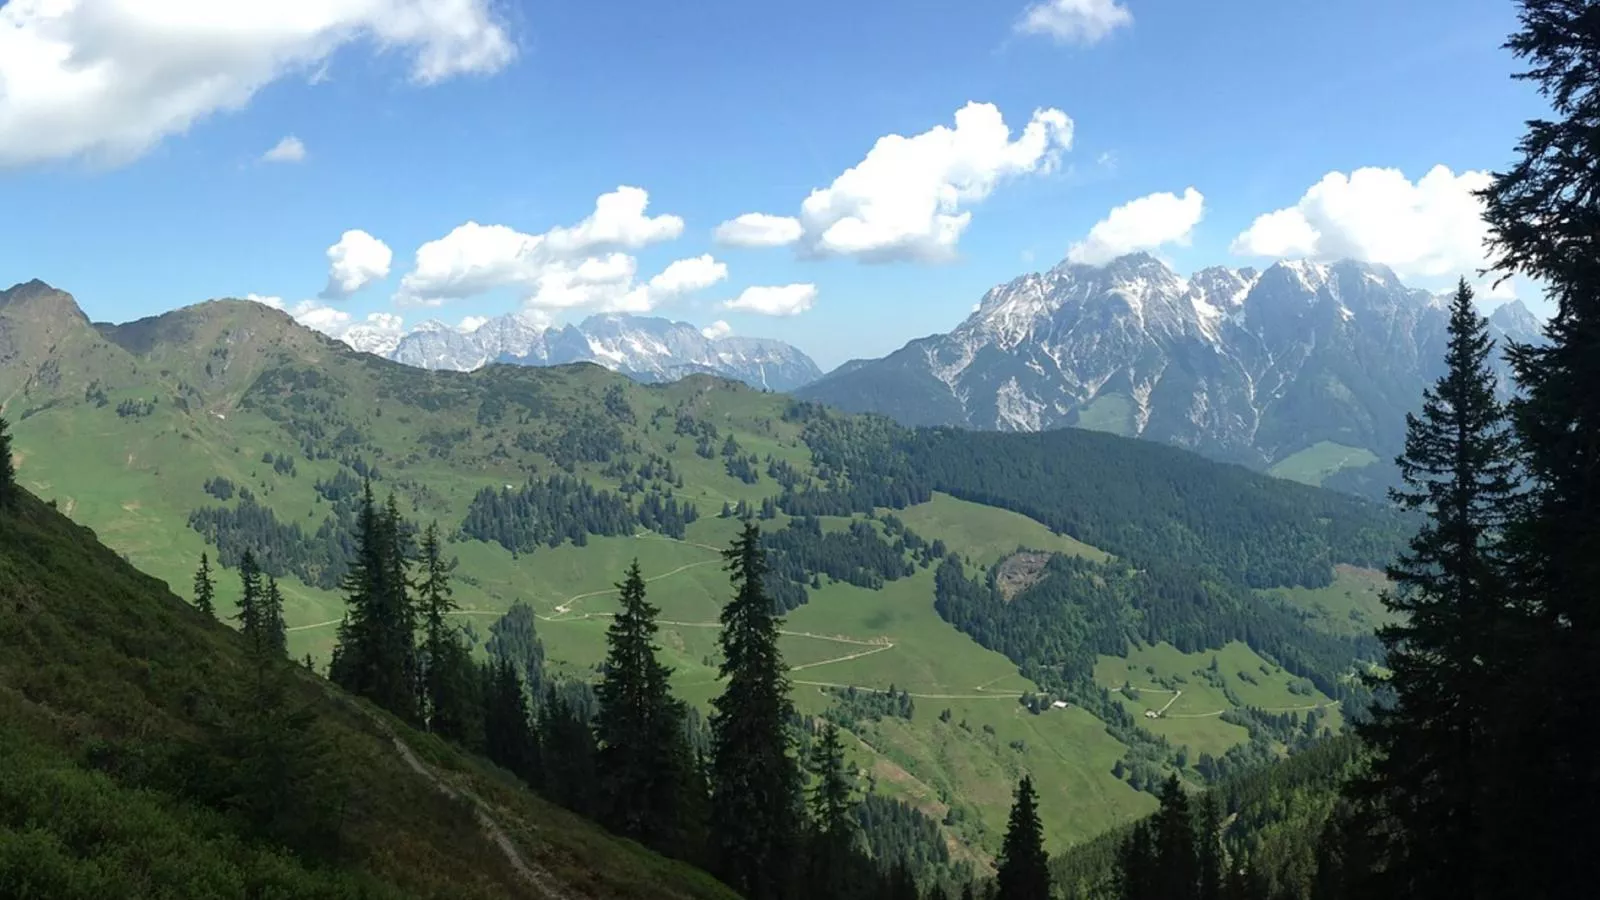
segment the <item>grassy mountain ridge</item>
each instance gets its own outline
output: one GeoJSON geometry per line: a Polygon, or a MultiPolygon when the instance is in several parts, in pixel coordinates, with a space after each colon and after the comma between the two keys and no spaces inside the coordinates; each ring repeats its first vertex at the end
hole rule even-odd
{"type": "Polygon", "coordinates": [[[477,827],[471,807],[447,796],[408,763],[405,755],[419,755],[434,778],[482,797],[523,862],[566,897],[730,898],[730,894],[702,873],[651,855],[539,800],[496,771],[345,697],[309,673],[293,671],[293,703],[313,713],[317,730],[330,746],[322,775],[339,791],[338,849],[311,861],[256,833],[234,813],[201,795],[216,765],[226,765],[226,724],[244,714],[232,690],[246,677],[245,644],[232,630],[207,619],[46,505],[25,494],[0,522],[0,740],[0,894],[13,897],[200,896],[393,897],[545,897],[477,827]]]}
{"type": "MultiPolygon", "coordinates": [[[[0,347],[31,348],[0,357],[0,394],[15,425],[20,480],[160,579],[185,586],[201,551],[222,557],[248,546],[282,574],[292,653],[325,659],[343,604],[335,590],[350,486],[369,474],[380,492],[395,491],[410,519],[439,522],[458,561],[460,619],[478,634],[518,599],[533,605],[552,665],[585,678],[599,659],[616,578],[638,556],[664,620],[660,638],[681,695],[702,705],[715,691],[714,623],[727,586],[718,555],[737,523],[719,515],[726,504],[762,513],[769,534],[813,514],[824,534],[870,525],[850,546],[868,561],[886,545],[913,573],[886,579],[800,568],[784,642],[802,710],[817,714],[840,707],[832,686],[907,691],[917,703],[911,716],[856,722],[856,760],[880,790],[946,819],[951,839],[992,852],[1016,774],[1032,771],[1045,794],[1046,824],[1058,840],[1079,840],[1149,808],[1153,801],[1111,773],[1126,747],[1081,707],[1032,716],[1016,700],[1041,685],[1017,671],[1026,660],[977,643],[936,612],[933,545],[961,557],[975,579],[1021,547],[1106,563],[1110,553],[1135,565],[1175,527],[1188,536],[1173,545],[1242,584],[1247,569],[1269,586],[1301,583],[1332,562],[1365,562],[1360,549],[1331,542],[1299,503],[1282,503],[1281,483],[1252,474],[1239,495],[1214,498],[1260,518],[1263,533],[1284,533],[1273,560],[1204,559],[1206,514],[1173,488],[1167,501],[1116,512],[1124,497],[1091,488],[1102,460],[1126,446],[1140,447],[1116,478],[1171,484],[1155,467],[1181,465],[1184,484],[1221,468],[1177,451],[1109,438],[1105,455],[1079,455],[1081,469],[1041,466],[1014,436],[983,436],[995,444],[954,447],[932,433],[884,431],[875,420],[809,412],[785,398],[705,375],[648,387],[588,364],[551,368],[493,366],[471,373],[423,371],[351,351],[256,303],[214,301],[126,325],[89,325],[66,294],[51,293],[50,317],[37,312],[46,289],[27,286],[0,294],[0,347]],[[1002,491],[974,489],[958,472],[963,465],[1010,473],[1002,491]],[[1058,520],[1037,502],[1061,503],[1080,511],[1080,521],[1058,520]],[[936,480],[912,477],[916,466],[939,474],[936,480]]],[[[1203,710],[1183,734],[1210,747],[1239,742],[1244,731],[1203,710]]],[[[1264,706],[1304,704],[1280,672],[1264,706]]],[[[1311,505],[1340,521],[1360,519],[1369,510],[1311,505]]],[[[1188,659],[1159,675],[1189,677],[1188,659]]],[[[1138,613],[1141,594],[1135,589],[1121,599],[1138,613]]],[[[1257,656],[1247,666],[1277,670],[1277,663],[1257,656]]],[[[1188,568],[1173,583],[1198,583],[1188,568]]]]}

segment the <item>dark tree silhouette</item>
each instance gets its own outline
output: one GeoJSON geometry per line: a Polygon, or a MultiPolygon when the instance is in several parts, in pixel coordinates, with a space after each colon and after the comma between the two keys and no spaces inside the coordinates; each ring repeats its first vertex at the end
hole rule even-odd
{"type": "Polygon", "coordinates": [[[1398,505],[1425,513],[1422,527],[1387,573],[1397,588],[1384,596],[1398,622],[1381,630],[1390,674],[1372,681],[1393,693],[1394,701],[1374,707],[1372,721],[1359,730],[1377,754],[1369,776],[1354,792],[1385,809],[1404,837],[1393,849],[1385,885],[1370,888],[1396,897],[1475,897],[1481,834],[1480,796],[1488,749],[1484,742],[1491,715],[1484,703],[1509,671],[1502,651],[1511,644],[1515,620],[1506,603],[1505,569],[1499,537],[1518,502],[1512,437],[1489,360],[1493,347],[1484,319],[1473,308],[1473,293],[1463,280],[1452,302],[1445,375],[1424,396],[1420,414],[1408,415],[1406,449],[1397,461],[1404,486],[1391,492],[1398,505]]]}
{"type": "Polygon", "coordinates": [[[997,880],[1000,900],[1050,900],[1050,878],[1047,855],[1043,847],[1042,824],[1038,816],[1037,797],[1030,777],[1024,775],[1017,787],[1002,848],[997,880]]]}
{"type": "Polygon", "coordinates": [[[800,781],[789,730],[794,712],[778,642],[780,621],[762,585],[766,568],[759,527],[748,521],[725,555],[736,594],[721,613],[722,674],[727,680],[723,693],[712,701],[711,830],[716,870],[724,880],[751,900],[765,900],[785,896],[800,829],[800,781]]]}
{"type": "Polygon", "coordinates": [[[686,794],[691,790],[690,769],[692,758],[686,735],[684,704],[672,697],[668,681],[672,670],[658,660],[656,643],[658,609],[647,601],[643,575],[635,559],[619,586],[622,605],[607,632],[608,653],[595,692],[598,703],[595,728],[598,745],[596,768],[600,783],[601,817],[612,829],[658,849],[685,854],[693,848],[683,846],[682,836],[694,831],[685,814],[694,805],[686,794]]]}
{"type": "Polygon", "coordinates": [[[215,587],[207,554],[202,553],[199,567],[196,572],[193,583],[194,595],[194,603],[197,609],[209,617],[215,618],[215,587]]]}

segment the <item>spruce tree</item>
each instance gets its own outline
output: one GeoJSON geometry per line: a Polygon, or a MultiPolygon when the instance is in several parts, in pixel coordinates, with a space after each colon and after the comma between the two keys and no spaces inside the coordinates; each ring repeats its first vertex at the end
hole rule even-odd
{"type": "Polygon", "coordinates": [[[809,767],[813,781],[809,796],[810,818],[807,883],[809,896],[827,898],[843,896],[853,874],[850,865],[856,828],[853,778],[846,766],[843,747],[837,725],[829,721],[811,748],[809,767]]]}
{"type": "Polygon", "coordinates": [[[1047,856],[1043,847],[1042,824],[1038,816],[1037,799],[1030,777],[1024,775],[1017,787],[1002,847],[997,879],[1000,900],[1050,900],[1050,876],[1047,856]]]}
{"type": "Polygon", "coordinates": [[[1486,759],[1485,733],[1491,714],[1484,701],[1508,672],[1502,653],[1512,635],[1499,537],[1518,502],[1512,438],[1503,406],[1497,399],[1487,324],[1473,307],[1473,293],[1463,279],[1452,301],[1445,374],[1424,395],[1420,414],[1408,415],[1405,451],[1397,460],[1403,484],[1390,495],[1400,506],[1426,516],[1406,551],[1387,570],[1395,587],[1384,599],[1396,622],[1380,630],[1390,674],[1373,682],[1393,695],[1393,702],[1379,704],[1360,732],[1377,753],[1368,779],[1353,791],[1392,815],[1404,838],[1388,868],[1391,895],[1420,898],[1475,897],[1482,814],[1478,800],[1486,759]]]}
{"type": "Polygon", "coordinates": [[[748,522],[725,555],[736,593],[721,613],[722,676],[727,680],[723,693],[712,701],[711,832],[717,875],[750,900],[769,900],[784,896],[800,828],[798,767],[791,753],[790,722],[794,713],[778,641],[780,621],[763,586],[766,564],[758,526],[748,522]]]}
{"type": "Polygon", "coordinates": [[[417,588],[417,605],[423,631],[423,638],[419,661],[423,669],[419,710],[429,731],[456,742],[468,742],[474,729],[472,693],[476,674],[459,630],[447,621],[448,614],[457,609],[449,577],[452,566],[444,561],[436,523],[429,525],[422,536],[419,564],[421,575],[417,588]]]}
{"type": "Polygon", "coordinates": [[[521,778],[530,785],[537,786],[541,783],[539,752],[527,699],[521,679],[515,667],[508,660],[490,661],[483,670],[484,718],[484,753],[491,761],[521,778]]]}
{"type": "Polygon", "coordinates": [[[287,631],[283,611],[283,598],[276,579],[269,575],[260,606],[261,632],[261,641],[263,648],[271,653],[274,659],[286,656],[287,650],[287,631]]]}
{"type": "Polygon", "coordinates": [[[655,642],[657,609],[647,601],[644,580],[636,559],[618,586],[622,605],[607,632],[608,653],[595,692],[599,703],[595,726],[598,745],[596,766],[599,778],[602,820],[612,829],[657,849],[684,852],[679,836],[684,830],[692,761],[685,730],[685,707],[670,695],[670,669],[659,661],[655,642]]]}
{"type": "Polygon", "coordinates": [[[1600,135],[1600,4],[1590,0],[1521,0],[1520,28],[1505,45],[1530,67],[1518,77],[1533,83],[1550,103],[1551,117],[1529,121],[1514,164],[1482,192],[1497,274],[1522,276],[1540,283],[1556,307],[1541,346],[1513,346],[1509,354],[1521,393],[1511,411],[1531,488],[1529,500],[1506,529],[1514,605],[1524,618],[1511,646],[1516,656],[1504,685],[1493,695],[1495,728],[1479,845],[1489,893],[1535,898],[1589,895],[1600,881],[1600,857],[1586,838],[1600,804],[1600,754],[1595,753],[1593,715],[1600,706],[1600,604],[1594,601],[1600,574],[1600,349],[1600,135]]]}
{"type": "Polygon", "coordinates": [[[1154,847],[1156,859],[1156,895],[1166,900],[1193,900],[1198,896],[1199,874],[1199,860],[1196,848],[1194,824],[1186,792],[1175,772],[1163,785],[1159,807],[1154,820],[1154,847]]]}
{"type": "Polygon", "coordinates": [[[0,415],[0,508],[9,508],[15,504],[17,491],[15,467],[12,452],[12,440],[7,420],[0,415]]]}
{"type": "Polygon", "coordinates": [[[242,633],[253,647],[262,646],[266,621],[263,614],[264,599],[259,566],[252,550],[245,550],[241,557],[238,569],[241,586],[241,597],[236,617],[242,633]]]}
{"type": "Polygon", "coordinates": [[[365,483],[356,525],[356,550],[341,584],[346,594],[347,613],[339,628],[337,646],[329,675],[335,682],[403,718],[416,722],[418,670],[414,635],[416,630],[415,609],[409,594],[405,527],[392,494],[385,509],[378,509],[369,482],[365,483]]]}
{"type": "Polygon", "coordinates": [[[199,567],[196,572],[193,585],[195,597],[194,604],[199,611],[211,618],[215,618],[215,588],[207,554],[202,553],[199,567]]]}

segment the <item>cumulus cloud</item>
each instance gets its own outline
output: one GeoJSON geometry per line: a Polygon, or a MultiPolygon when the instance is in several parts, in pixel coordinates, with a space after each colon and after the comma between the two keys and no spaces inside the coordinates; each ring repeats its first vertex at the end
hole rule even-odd
{"type": "MultiPolygon", "coordinates": [[[[1002,180],[1053,171],[1072,140],[1073,122],[1057,109],[1038,109],[1014,140],[997,107],[987,103],[969,103],[955,114],[953,128],[941,125],[914,136],[890,135],[880,138],[860,162],[837,177],[829,187],[813,190],[802,204],[799,219],[801,253],[815,257],[850,256],[870,263],[897,260],[941,261],[953,257],[957,243],[971,221],[971,206],[987,198],[1002,180]]],[[[723,226],[748,223],[729,232],[747,230],[749,222],[764,222],[765,233],[783,236],[784,218],[751,213],[723,226]]]]}
{"type": "Polygon", "coordinates": [[[1170,192],[1153,193],[1112,209],[1108,215],[1093,226],[1084,240],[1069,247],[1068,258],[1071,262],[1098,265],[1130,252],[1156,249],[1167,244],[1188,245],[1194,228],[1203,216],[1204,196],[1193,187],[1187,187],[1181,197],[1170,192]]]}
{"type": "Polygon", "coordinates": [[[778,286],[754,286],[747,288],[736,298],[723,304],[728,309],[745,311],[772,316],[792,316],[801,314],[811,308],[817,295],[817,288],[813,283],[778,286]]]}
{"type": "Polygon", "coordinates": [[[483,316],[470,315],[463,318],[456,327],[456,330],[463,333],[468,333],[476,331],[489,321],[489,317],[483,316]]]}
{"type": "Polygon", "coordinates": [[[390,272],[393,255],[391,250],[384,242],[361,230],[346,230],[336,243],[327,249],[326,254],[329,261],[329,275],[328,282],[321,295],[324,300],[335,300],[348,297],[375,281],[387,278],[390,272]]]}
{"type": "Polygon", "coordinates": [[[702,335],[708,339],[715,340],[728,336],[732,331],[731,325],[723,320],[719,320],[701,329],[702,335]]]}
{"type": "Polygon", "coordinates": [[[304,143],[292,134],[280,140],[277,144],[263,154],[261,158],[263,162],[295,163],[303,161],[306,157],[307,153],[304,143]]]}
{"type": "Polygon", "coordinates": [[[285,310],[285,303],[281,297],[273,296],[265,296],[252,293],[248,293],[245,299],[279,310],[285,310]]]}
{"type": "MultiPolygon", "coordinates": [[[[540,234],[526,234],[504,225],[482,225],[472,220],[418,249],[412,271],[403,277],[397,299],[405,305],[438,305],[449,300],[473,296],[504,287],[513,287],[558,297],[562,285],[592,286],[632,278],[634,262],[627,254],[594,255],[599,251],[615,248],[634,249],[680,236],[684,220],[674,215],[647,216],[648,193],[641,188],[624,186],[597,199],[594,212],[574,227],[557,227],[540,234]]],[[[571,306],[585,303],[568,300],[535,305],[571,306]]]]}
{"type": "Polygon", "coordinates": [[[725,264],[715,260],[710,254],[678,260],[670,264],[659,274],[650,279],[647,288],[661,298],[671,297],[702,290],[726,279],[729,270],[725,264]]]}
{"type": "Polygon", "coordinates": [[[1016,25],[1017,32],[1045,36],[1060,44],[1091,45],[1099,42],[1119,28],[1131,26],[1133,19],[1130,9],[1115,0],[1042,0],[1027,7],[1016,25]]]}
{"type": "Polygon", "coordinates": [[[0,168],[78,157],[114,164],[139,157],[167,136],[181,133],[211,114],[243,108],[262,87],[293,73],[315,76],[342,47],[359,43],[407,54],[414,83],[429,84],[465,74],[497,72],[515,57],[515,46],[487,0],[233,0],[210,3],[153,2],[149,0],[14,0],[0,5],[0,168]]]}
{"type": "Polygon", "coordinates": [[[804,228],[797,218],[759,213],[746,213],[719,225],[714,232],[714,239],[721,245],[741,247],[766,247],[785,246],[797,242],[803,236],[804,228]]]}
{"type": "Polygon", "coordinates": [[[1488,228],[1483,218],[1483,204],[1473,193],[1489,184],[1492,176],[1479,170],[1456,174],[1441,164],[1413,183],[1400,170],[1370,167],[1348,173],[1330,172],[1308,190],[1294,206],[1262,214],[1232,242],[1231,251],[1240,255],[1270,257],[1349,258],[1386,265],[1402,277],[1433,279],[1475,278],[1475,272],[1486,265],[1488,228]]]}

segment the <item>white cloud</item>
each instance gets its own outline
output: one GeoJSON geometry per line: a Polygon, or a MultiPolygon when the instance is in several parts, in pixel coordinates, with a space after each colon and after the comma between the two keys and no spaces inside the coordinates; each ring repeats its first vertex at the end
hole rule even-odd
{"type": "Polygon", "coordinates": [[[1262,215],[1230,245],[1234,254],[1269,257],[1350,258],[1386,265],[1403,278],[1454,280],[1463,276],[1475,281],[1477,270],[1487,265],[1487,226],[1483,219],[1483,204],[1473,193],[1489,184],[1492,176],[1483,171],[1465,171],[1458,175],[1441,164],[1413,183],[1399,169],[1363,168],[1348,174],[1330,171],[1292,206],[1262,215]]]}
{"type": "Polygon", "coordinates": [[[1067,251],[1070,262],[1098,265],[1130,252],[1155,249],[1168,244],[1188,245],[1194,228],[1203,216],[1204,196],[1194,188],[1188,186],[1181,197],[1170,192],[1153,193],[1114,208],[1108,215],[1093,226],[1085,240],[1076,243],[1067,251]]]}
{"type": "Polygon", "coordinates": [[[710,254],[678,260],[670,264],[659,274],[650,279],[647,288],[658,297],[666,298],[702,290],[728,278],[728,270],[725,264],[715,260],[710,254]]]}
{"type": "Polygon", "coordinates": [[[276,145],[264,153],[261,159],[265,162],[272,162],[295,163],[303,161],[306,157],[307,153],[304,143],[292,134],[280,140],[276,145]]]}
{"type": "Polygon", "coordinates": [[[1130,9],[1115,0],[1042,0],[1026,8],[1016,27],[1019,32],[1046,36],[1061,44],[1091,45],[1100,42],[1118,28],[1131,26],[1133,19],[1130,9]]]}
{"type": "Polygon", "coordinates": [[[784,246],[795,243],[803,236],[804,228],[798,219],[792,217],[771,215],[762,213],[746,213],[719,225],[714,232],[714,238],[719,244],[738,247],[769,247],[784,246]]]}
{"type": "MultiPolygon", "coordinates": [[[[673,215],[645,216],[649,194],[641,188],[624,186],[597,199],[594,212],[574,227],[557,227],[541,234],[525,234],[503,225],[483,225],[469,220],[442,238],[423,244],[417,251],[413,269],[402,280],[397,300],[406,305],[438,305],[444,301],[477,295],[505,286],[538,291],[575,280],[582,284],[606,280],[593,270],[597,265],[616,275],[618,266],[632,266],[631,257],[615,253],[596,262],[592,254],[605,248],[636,248],[678,237],[683,231],[683,219],[673,215]],[[591,271],[581,274],[575,270],[588,264],[591,271]]],[[[580,303],[561,303],[552,305],[584,305],[580,303]]]]}
{"type": "Polygon", "coordinates": [[[289,311],[298,323],[333,337],[341,337],[353,318],[350,313],[309,300],[302,300],[289,311]]]}
{"type": "MultiPolygon", "coordinates": [[[[1008,178],[1053,171],[1072,140],[1073,122],[1057,109],[1038,109],[1014,141],[997,107],[986,103],[969,103],[955,113],[955,128],[940,125],[914,136],[889,135],[879,139],[861,162],[838,176],[829,187],[813,190],[803,203],[800,215],[802,253],[812,256],[852,256],[865,261],[913,260],[938,261],[953,257],[957,243],[971,220],[970,206],[988,197],[1000,182],[1008,178]]],[[[732,221],[776,221],[782,218],[751,214],[732,221]]]]}
{"type": "Polygon", "coordinates": [[[361,230],[347,230],[341,236],[340,240],[326,250],[329,263],[329,280],[321,295],[325,300],[336,300],[350,296],[373,282],[389,277],[393,256],[392,251],[384,242],[361,230]]]}
{"type": "Polygon", "coordinates": [[[248,293],[245,299],[279,310],[285,310],[285,304],[281,297],[273,296],[265,296],[252,293],[248,293]]]}
{"type": "Polygon", "coordinates": [[[728,336],[732,332],[732,328],[730,324],[723,320],[719,320],[706,327],[701,329],[702,335],[708,339],[715,340],[728,336]]]}
{"type": "Polygon", "coordinates": [[[783,286],[754,286],[747,288],[736,298],[723,304],[726,309],[746,311],[771,316],[793,316],[811,309],[818,291],[814,284],[791,284],[783,286]]]}
{"type": "Polygon", "coordinates": [[[488,0],[234,0],[207,3],[172,0],[13,0],[0,5],[0,168],[82,156],[109,164],[137,158],[169,135],[181,133],[211,114],[243,108],[261,88],[294,72],[313,76],[343,47],[360,42],[409,54],[411,80],[426,85],[462,74],[496,72],[515,57],[515,47],[488,0]]]}
{"type": "Polygon", "coordinates": [[[485,316],[470,315],[463,318],[456,327],[456,330],[463,333],[469,333],[477,330],[490,320],[485,316]]]}

